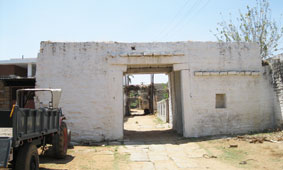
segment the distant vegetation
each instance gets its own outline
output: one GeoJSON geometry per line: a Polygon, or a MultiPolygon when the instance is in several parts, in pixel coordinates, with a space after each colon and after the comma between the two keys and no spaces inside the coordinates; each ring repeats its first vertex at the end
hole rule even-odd
{"type": "Polygon", "coordinates": [[[279,26],[276,21],[271,18],[271,11],[268,0],[256,0],[256,6],[254,7],[247,6],[246,9],[248,11],[244,12],[239,11],[239,16],[234,21],[232,18],[230,13],[230,19],[227,21],[224,20],[218,23],[218,27],[216,29],[215,37],[221,42],[254,42],[259,44],[260,48],[260,54],[263,60],[264,59],[271,57],[275,54],[283,51],[283,49],[279,44],[280,40],[283,35],[283,27],[279,26]]]}

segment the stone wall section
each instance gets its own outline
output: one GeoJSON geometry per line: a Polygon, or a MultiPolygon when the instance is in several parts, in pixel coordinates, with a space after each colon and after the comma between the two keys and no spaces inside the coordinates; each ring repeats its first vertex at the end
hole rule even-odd
{"type": "Polygon", "coordinates": [[[275,92],[276,96],[274,100],[275,105],[274,116],[275,122],[277,126],[282,126],[283,124],[283,54],[281,54],[274,58],[269,59],[268,62],[270,67],[269,70],[269,75],[271,75],[272,84],[275,92]]]}

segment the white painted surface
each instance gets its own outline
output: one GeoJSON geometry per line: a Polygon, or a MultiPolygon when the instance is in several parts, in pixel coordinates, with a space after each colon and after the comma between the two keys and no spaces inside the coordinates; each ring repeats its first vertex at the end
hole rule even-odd
{"type": "Polygon", "coordinates": [[[19,64],[27,64],[29,63],[36,64],[36,62],[37,58],[22,58],[24,59],[20,58],[15,58],[17,59],[4,60],[0,60],[0,65],[8,65],[8,64],[12,65],[16,64],[14,65],[19,64]]]}
{"type": "Polygon", "coordinates": [[[174,71],[172,76],[173,80],[174,87],[172,95],[173,101],[172,99],[173,111],[173,129],[175,130],[180,134],[184,133],[183,132],[183,128],[182,111],[182,102],[181,85],[181,75],[180,71],[174,71]]]}
{"type": "Polygon", "coordinates": [[[32,63],[28,63],[27,70],[27,77],[32,77],[33,73],[32,72],[32,63]]]}
{"type": "Polygon", "coordinates": [[[0,137],[13,137],[13,128],[5,128],[1,127],[0,130],[0,137]]]}
{"type": "MultiPolygon", "coordinates": [[[[175,84],[176,92],[182,90],[181,101],[174,99],[175,106],[171,106],[174,114],[177,105],[182,104],[183,124],[184,137],[195,137],[220,134],[241,133],[257,130],[261,130],[272,125],[274,104],[272,100],[274,96],[270,92],[271,87],[264,77],[258,48],[256,44],[221,44],[209,42],[186,42],[154,43],[126,43],[106,42],[64,43],[42,42],[37,65],[37,87],[62,88],[62,96],[60,104],[67,119],[68,126],[71,128],[74,140],[108,140],[121,139],[123,135],[123,91],[122,86],[123,72],[126,72],[128,66],[152,67],[169,65],[179,72],[181,80],[179,85],[175,84]],[[219,72],[223,71],[227,73],[230,71],[237,72],[260,71],[260,76],[244,75],[207,76],[195,76],[194,73],[203,71],[219,72]],[[215,93],[226,94],[227,102],[227,109],[215,109],[215,93]],[[130,46],[135,46],[136,50],[132,51],[130,46]]],[[[176,83],[173,76],[171,81],[176,83]]],[[[182,124],[178,119],[177,124],[182,124]]]]}
{"type": "Polygon", "coordinates": [[[35,66],[37,61],[37,58],[15,58],[17,59],[4,60],[0,60],[0,65],[14,65],[24,68],[28,68],[28,65],[31,64],[33,65],[31,66],[35,66]]]}
{"type": "Polygon", "coordinates": [[[157,115],[163,122],[167,122],[168,119],[169,121],[169,99],[164,99],[158,102],[157,103],[157,115]]]}

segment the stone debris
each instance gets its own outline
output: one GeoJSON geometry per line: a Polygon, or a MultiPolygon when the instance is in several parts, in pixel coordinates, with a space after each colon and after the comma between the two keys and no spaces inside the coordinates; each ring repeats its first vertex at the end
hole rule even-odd
{"type": "Polygon", "coordinates": [[[237,148],[239,146],[235,144],[230,144],[230,146],[228,147],[233,148],[237,148]]]}
{"type": "Polygon", "coordinates": [[[242,161],[238,164],[244,165],[248,163],[246,161],[242,161]]]}
{"type": "Polygon", "coordinates": [[[203,157],[208,159],[213,158],[217,158],[217,156],[205,154],[203,154],[203,157]]]}
{"type": "Polygon", "coordinates": [[[275,143],[279,143],[283,142],[283,136],[279,135],[278,135],[274,137],[260,136],[237,136],[237,140],[246,141],[250,143],[254,143],[254,144],[258,143],[269,142],[275,143]]]}
{"type": "Polygon", "coordinates": [[[244,165],[248,163],[248,161],[257,161],[253,159],[248,159],[244,161],[242,161],[238,164],[244,165]]]}

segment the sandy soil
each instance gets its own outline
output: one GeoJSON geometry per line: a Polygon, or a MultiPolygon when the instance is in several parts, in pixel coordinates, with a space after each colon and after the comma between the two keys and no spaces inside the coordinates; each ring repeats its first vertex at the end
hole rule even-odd
{"type": "Polygon", "coordinates": [[[282,170],[283,168],[283,136],[283,131],[279,131],[270,133],[263,133],[251,135],[247,135],[238,137],[216,137],[193,139],[187,139],[180,136],[170,129],[169,125],[162,122],[153,115],[149,115],[143,116],[141,111],[135,111],[133,116],[125,118],[125,137],[123,141],[118,141],[99,143],[89,143],[93,146],[76,146],[72,149],[69,149],[67,158],[63,160],[56,160],[45,155],[40,156],[40,164],[41,170],[90,170],[94,169],[109,170],[121,170],[158,169],[162,170],[169,169],[213,169],[217,170],[222,169],[232,169],[282,170]]]}

